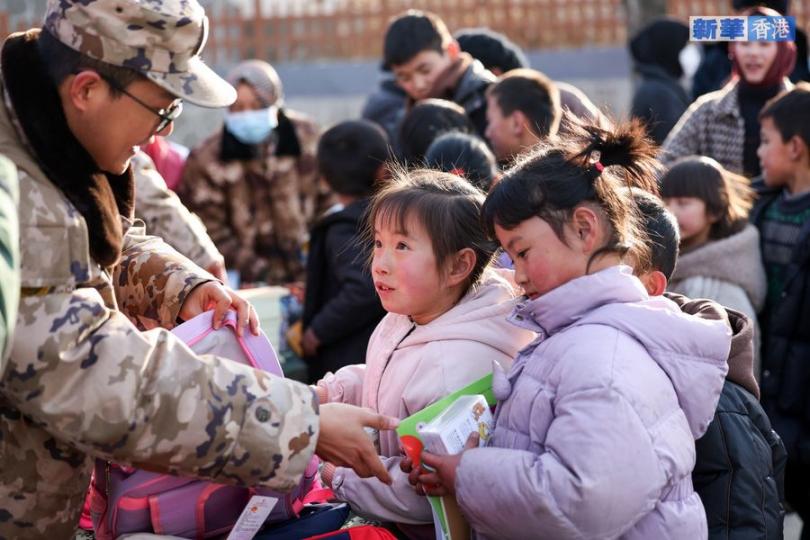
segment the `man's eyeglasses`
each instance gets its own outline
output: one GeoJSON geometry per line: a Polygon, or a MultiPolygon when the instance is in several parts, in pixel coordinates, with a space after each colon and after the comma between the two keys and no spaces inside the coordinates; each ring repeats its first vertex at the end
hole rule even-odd
{"type": "Polygon", "coordinates": [[[122,87],[111,78],[102,76],[103,79],[114,89],[121,92],[160,118],[160,121],[153,133],[159,133],[166,129],[171,123],[179,117],[183,109],[183,100],[178,98],[174,101],[166,109],[156,109],[146,103],[122,87]]]}

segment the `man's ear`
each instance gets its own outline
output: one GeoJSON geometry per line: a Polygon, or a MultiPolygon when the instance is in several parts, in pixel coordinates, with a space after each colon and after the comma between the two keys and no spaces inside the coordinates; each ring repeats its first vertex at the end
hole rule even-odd
{"type": "Polygon", "coordinates": [[[465,248],[455,254],[450,262],[446,280],[448,286],[455,286],[463,282],[468,279],[475,266],[476,260],[475,252],[470,248],[465,248]]]}
{"type": "Polygon", "coordinates": [[[445,51],[448,56],[451,60],[455,60],[460,56],[461,51],[459,43],[455,40],[451,40],[446,46],[445,51]]]}
{"type": "Polygon", "coordinates": [[[90,70],[84,70],[77,74],[70,76],[62,82],[63,94],[70,106],[79,111],[83,112],[93,107],[100,97],[104,97],[109,91],[100,75],[94,71],[90,70]]]}
{"type": "Polygon", "coordinates": [[[597,250],[602,240],[602,224],[598,216],[594,210],[587,206],[582,205],[576,208],[572,214],[571,225],[575,241],[583,253],[590,254],[597,250]]]}

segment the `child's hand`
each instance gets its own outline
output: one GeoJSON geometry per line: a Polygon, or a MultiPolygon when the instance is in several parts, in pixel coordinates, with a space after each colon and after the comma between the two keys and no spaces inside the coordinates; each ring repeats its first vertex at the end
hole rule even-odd
{"type": "Polygon", "coordinates": [[[464,451],[477,447],[479,442],[479,434],[475,431],[469,437],[462,452],[454,455],[440,456],[424,451],[421,457],[423,464],[433,469],[435,471],[428,471],[423,468],[412,471],[409,475],[409,483],[412,476],[416,476],[416,489],[418,493],[431,496],[455,495],[455,488],[456,472],[462,458],[464,451]]]}
{"type": "Polygon", "coordinates": [[[411,486],[419,492],[422,493],[417,489],[418,485],[418,477],[426,471],[421,470],[421,468],[413,466],[413,461],[407,457],[403,457],[400,463],[400,470],[408,475],[408,480],[411,486]]]}

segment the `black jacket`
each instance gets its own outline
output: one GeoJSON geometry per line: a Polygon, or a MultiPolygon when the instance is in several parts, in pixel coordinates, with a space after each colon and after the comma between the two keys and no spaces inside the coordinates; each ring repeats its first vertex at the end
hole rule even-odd
{"type": "MultiPolygon", "coordinates": [[[[379,89],[368,97],[362,111],[362,118],[373,121],[385,129],[389,137],[389,141],[397,156],[401,156],[402,148],[399,131],[408,107],[408,97],[393,79],[385,79],[380,84],[379,89]]],[[[497,77],[484,67],[478,60],[474,60],[464,72],[453,89],[451,95],[437,96],[454,102],[463,108],[475,127],[477,134],[486,141],[484,134],[487,126],[486,111],[487,104],[486,93],[487,88],[496,81],[497,77]]]]}
{"type": "Polygon", "coordinates": [[[687,108],[690,102],[688,95],[678,82],[683,73],[679,57],[680,52],[688,42],[689,31],[687,26],[682,22],[667,18],[661,18],[653,21],[639,30],[631,40],[629,46],[630,52],[635,64],[635,71],[641,76],[641,82],[634,94],[630,113],[645,122],[648,132],[658,145],[662,144],[667,135],[687,108]]]}
{"type": "Polygon", "coordinates": [[[317,356],[304,359],[308,365],[310,382],[317,382],[327,371],[334,371],[346,365],[364,363],[368,340],[377,324],[385,314],[374,287],[359,237],[363,215],[369,203],[368,199],[362,199],[349,205],[342,210],[325,216],[312,228],[307,266],[307,277],[304,310],[302,319],[304,329],[311,327],[321,343],[317,356]]]}
{"type": "Polygon", "coordinates": [[[696,462],[692,477],[695,490],[701,498],[706,512],[710,540],[744,539],[782,538],[784,515],[784,479],[786,460],[786,451],[779,436],[772,428],[767,416],[757,400],[759,389],[753,372],[754,346],[754,323],[743,314],[704,299],[690,300],[685,297],[668,293],[667,296],[678,304],[684,312],[709,320],[726,319],[733,333],[728,360],[728,371],[715,414],[706,432],[696,443],[696,462]]]}
{"type": "MultiPolygon", "coordinates": [[[[768,303],[759,318],[762,338],[762,371],[761,380],[762,402],[775,430],[779,433],[783,440],[790,458],[806,466],[810,465],[810,220],[804,224],[794,249],[784,279],[784,286],[780,299],[768,303]]],[[[751,214],[751,221],[760,228],[766,209],[779,198],[782,189],[769,189],[759,180],[752,185],[759,193],[759,198],[751,214]]]]}
{"type": "Polygon", "coordinates": [[[478,134],[486,141],[485,134],[487,126],[486,110],[487,106],[486,89],[498,79],[478,61],[474,60],[465,72],[459,81],[452,96],[452,101],[462,106],[475,127],[478,134]]]}
{"type": "Polygon", "coordinates": [[[668,134],[688,107],[690,103],[688,95],[678,81],[658,66],[647,64],[638,64],[635,69],[643,79],[634,94],[631,109],[631,115],[644,121],[647,128],[648,133],[657,144],[661,145],[668,134]]]}
{"type": "Polygon", "coordinates": [[[387,78],[381,81],[378,89],[368,96],[362,110],[361,117],[376,123],[386,131],[389,139],[389,143],[393,149],[395,155],[400,155],[401,145],[399,139],[399,129],[405,114],[407,95],[397,84],[394,79],[387,78]]]}
{"type": "Polygon", "coordinates": [[[706,511],[710,539],[782,539],[784,509],[781,503],[784,498],[784,471],[786,460],[786,451],[779,437],[773,429],[762,407],[751,393],[727,379],[723,388],[714,418],[704,436],[696,442],[697,461],[693,473],[693,484],[703,503],[706,511]]]}

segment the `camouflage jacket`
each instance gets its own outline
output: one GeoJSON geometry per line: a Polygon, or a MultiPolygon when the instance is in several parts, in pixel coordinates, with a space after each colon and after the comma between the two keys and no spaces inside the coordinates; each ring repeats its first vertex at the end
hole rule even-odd
{"type": "Polygon", "coordinates": [[[13,165],[7,158],[0,156],[0,374],[3,370],[5,354],[12,332],[16,316],[19,293],[19,231],[17,217],[17,198],[18,194],[16,170],[13,165]]]}
{"type": "Polygon", "coordinates": [[[333,203],[328,192],[319,181],[315,157],[319,133],[316,125],[308,119],[285,110],[279,127],[256,159],[222,161],[223,130],[218,131],[190,152],[178,192],[187,207],[200,216],[216,245],[225,257],[227,268],[240,271],[242,282],[261,281],[276,285],[294,281],[303,281],[305,276],[303,253],[308,237],[308,230],[318,216],[333,203]],[[282,138],[296,138],[300,156],[278,150],[291,145],[282,138]]]}
{"type": "Polygon", "coordinates": [[[139,152],[132,161],[135,180],[135,216],[144,221],[148,233],[160,237],[168,244],[202,268],[206,269],[223,258],[206,231],[200,219],[186,208],[179,199],[168,187],[152,161],[145,153],[139,152]]]}
{"type": "Polygon", "coordinates": [[[121,261],[113,268],[102,268],[89,257],[87,223],[65,196],[47,178],[21,140],[6,108],[0,103],[0,150],[18,166],[20,178],[21,296],[17,323],[7,363],[0,377],[0,538],[70,538],[75,530],[88,484],[94,456],[151,470],[205,477],[219,482],[258,485],[284,490],[294,487],[312,455],[318,434],[317,401],[309,388],[214,356],[196,356],[165,329],[171,327],[189,290],[210,278],[157,238],[146,236],[141,222],[126,221],[121,261]],[[155,319],[162,328],[140,333],[130,320],[155,319]]]}

